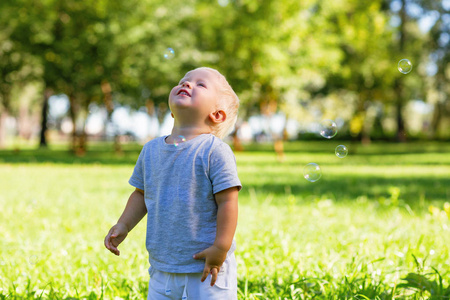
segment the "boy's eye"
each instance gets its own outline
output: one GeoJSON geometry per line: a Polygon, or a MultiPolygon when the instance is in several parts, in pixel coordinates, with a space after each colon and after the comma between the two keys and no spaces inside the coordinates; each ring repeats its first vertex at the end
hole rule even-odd
{"type": "Polygon", "coordinates": [[[207,86],[203,83],[198,83],[198,85],[202,87],[206,87],[207,86]]]}

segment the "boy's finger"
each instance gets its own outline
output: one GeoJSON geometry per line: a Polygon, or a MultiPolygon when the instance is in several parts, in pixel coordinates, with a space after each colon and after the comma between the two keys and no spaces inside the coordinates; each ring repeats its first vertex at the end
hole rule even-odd
{"type": "Polygon", "coordinates": [[[118,256],[120,255],[120,251],[117,248],[113,243],[111,239],[111,236],[108,234],[105,239],[104,244],[107,249],[114,254],[118,256]]]}
{"type": "Polygon", "coordinates": [[[117,232],[113,231],[110,236],[112,237],[110,238],[114,238],[118,237],[119,234],[117,232]]]}
{"type": "Polygon", "coordinates": [[[217,268],[212,268],[211,271],[211,286],[215,286],[214,285],[216,281],[218,276],[218,272],[217,268]]]}
{"type": "Polygon", "coordinates": [[[120,252],[116,247],[112,246],[110,250],[112,253],[118,256],[120,255],[120,252]]]}
{"type": "Polygon", "coordinates": [[[204,282],[206,279],[210,271],[208,267],[205,267],[203,272],[202,275],[201,282],[204,282]]]}
{"type": "Polygon", "coordinates": [[[105,237],[104,244],[107,249],[110,249],[110,233],[107,233],[109,234],[105,237]]]}
{"type": "Polygon", "coordinates": [[[202,259],[206,258],[205,257],[205,256],[204,252],[200,252],[195,254],[194,253],[193,258],[197,260],[202,259]]]}

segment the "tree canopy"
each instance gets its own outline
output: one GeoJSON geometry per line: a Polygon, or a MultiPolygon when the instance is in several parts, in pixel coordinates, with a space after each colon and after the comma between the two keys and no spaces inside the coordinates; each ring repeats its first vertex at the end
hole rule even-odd
{"type": "Polygon", "coordinates": [[[432,124],[432,135],[437,135],[449,110],[449,46],[450,8],[445,1],[421,0],[376,0],[368,2],[353,0],[324,1],[320,0],[222,0],[215,2],[200,0],[153,0],[131,1],[103,0],[99,1],[53,0],[34,1],[26,0],[7,0],[0,3],[0,110],[13,113],[17,97],[12,96],[13,88],[35,82],[44,90],[66,94],[71,101],[71,115],[73,119],[87,112],[90,103],[103,104],[113,109],[113,103],[128,104],[136,108],[151,103],[154,108],[164,111],[169,91],[182,75],[190,69],[204,65],[219,69],[225,75],[240,97],[243,118],[255,113],[269,114],[279,111],[300,121],[312,120],[311,109],[316,109],[321,117],[342,118],[349,133],[356,136],[369,135],[377,119],[396,111],[397,132],[404,126],[404,107],[409,100],[420,99],[435,106],[432,124]],[[413,61],[414,71],[406,76],[397,71],[397,62],[404,57],[413,61]],[[381,107],[376,116],[370,113],[370,107],[381,107]]]}

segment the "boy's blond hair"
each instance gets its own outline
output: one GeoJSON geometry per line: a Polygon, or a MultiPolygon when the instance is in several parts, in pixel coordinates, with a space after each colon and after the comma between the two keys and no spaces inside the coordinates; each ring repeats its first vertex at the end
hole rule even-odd
{"type": "Polygon", "coordinates": [[[206,70],[212,73],[217,77],[219,84],[219,90],[218,109],[225,111],[226,115],[226,120],[212,127],[212,134],[222,139],[228,135],[232,132],[236,123],[239,105],[239,99],[238,97],[224,76],[218,71],[212,68],[206,67],[201,67],[194,70],[206,70]]]}

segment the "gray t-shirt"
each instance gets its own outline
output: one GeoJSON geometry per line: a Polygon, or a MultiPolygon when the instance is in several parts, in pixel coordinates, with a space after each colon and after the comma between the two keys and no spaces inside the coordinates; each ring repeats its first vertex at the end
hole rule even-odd
{"type": "MultiPolygon", "coordinates": [[[[165,142],[166,136],[154,139],[144,145],[129,182],[133,186],[145,191],[145,203],[148,211],[146,245],[151,266],[161,271],[175,273],[191,273],[202,272],[204,268],[204,260],[193,260],[193,255],[211,246],[214,242],[216,233],[217,205],[214,198],[214,194],[232,187],[242,188],[237,173],[235,157],[230,147],[220,139],[210,134],[203,134],[176,146],[165,142]]],[[[230,252],[235,250],[234,240],[230,252]]]]}

